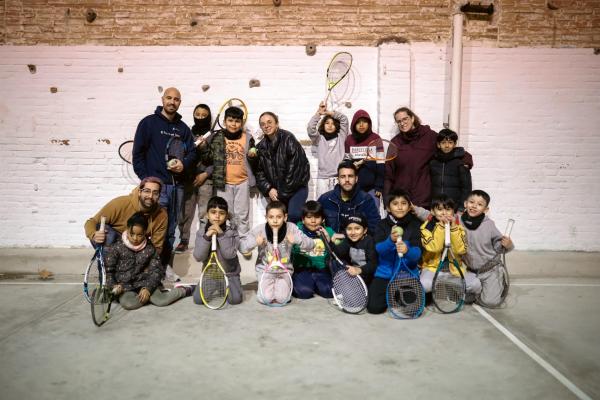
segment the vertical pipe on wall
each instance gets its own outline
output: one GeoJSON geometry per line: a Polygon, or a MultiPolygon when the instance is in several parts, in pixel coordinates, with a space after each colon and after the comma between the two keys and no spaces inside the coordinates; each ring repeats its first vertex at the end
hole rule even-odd
{"type": "Polygon", "coordinates": [[[460,125],[460,111],[461,95],[462,73],[462,48],[463,20],[464,16],[461,12],[453,15],[453,44],[452,59],[451,82],[451,98],[450,105],[449,128],[458,133],[460,125]]]}

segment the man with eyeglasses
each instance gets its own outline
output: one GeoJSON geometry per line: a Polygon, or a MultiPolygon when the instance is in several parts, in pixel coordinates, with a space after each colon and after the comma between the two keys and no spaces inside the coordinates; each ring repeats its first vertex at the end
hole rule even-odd
{"type": "Polygon", "coordinates": [[[168,224],[167,211],[159,205],[158,201],[163,183],[158,177],[146,177],[129,195],[121,196],[110,201],[91,218],[87,220],[84,226],[86,235],[94,247],[103,244],[110,244],[119,238],[127,229],[127,221],[135,212],[143,212],[149,223],[148,229],[149,237],[159,254],[163,247],[168,224]],[[99,230],[101,217],[106,217],[106,227],[104,231],[99,230]]]}

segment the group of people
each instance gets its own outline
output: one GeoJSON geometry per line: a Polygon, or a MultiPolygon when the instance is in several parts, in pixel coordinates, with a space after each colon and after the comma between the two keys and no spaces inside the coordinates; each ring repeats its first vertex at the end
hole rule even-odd
{"type": "MultiPolygon", "coordinates": [[[[315,180],[315,200],[309,200],[310,165],[302,146],[292,133],[280,128],[277,114],[267,111],[258,117],[262,138],[258,141],[244,125],[246,118],[242,109],[230,106],[224,113],[224,128],[211,133],[212,120],[210,108],[202,103],[193,110],[194,124],[191,130],[177,113],[182,97],[176,88],[168,88],[163,93],[161,106],[139,123],[134,139],[133,166],[141,184],[129,194],[112,200],[85,223],[86,235],[94,246],[105,244],[105,263],[109,279],[124,308],[134,309],[148,302],[163,306],[193,293],[195,303],[201,303],[198,285],[178,285],[171,291],[161,290],[161,279],[178,280],[171,267],[176,227],[180,228],[180,242],[175,251],[185,251],[189,243],[191,225],[197,207],[200,221],[193,254],[199,262],[205,261],[210,250],[211,236],[217,235],[218,256],[228,275],[230,284],[228,303],[237,304],[243,301],[238,252],[248,258],[257,247],[256,275],[259,281],[268,260],[267,244],[276,246],[292,275],[295,297],[305,299],[315,296],[331,297],[332,278],[327,267],[329,259],[323,240],[330,241],[332,249],[348,266],[348,274],[361,275],[369,287],[368,312],[380,313],[386,310],[385,289],[400,255],[410,268],[420,268],[421,281],[426,291],[430,291],[432,279],[444,246],[444,225],[450,223],[452,253],[464,270],[468,293],[473,297],[485,299],[485,305],[499,302],[502,283],[489,265],[497,253],[513,249],[511,238],[504,237],[486,215],[490,199],[488,193],[471,189],[472,156],[457,144],[457,133],[445,128],[436,134],[405,106],[393,113],[399,132],[391,141],[399,152],[392,161],[366,159],[367,146],[380,137],[373,130],[371,118],[365,110],[357,110],[349,124],[345,114],[328,110],[322,102],[306,127],[318,158],[318,172],[315,180]],[[250,228],[249,192],[255,187],[260,192],[266,211],[265,222],[250,228]],[[167,151],[174,138],[184,144],[184,152],[174,155],[167,151]],[[394,226],[402,227],[404,233],[400,241],[394,226]],[[108,224],[104,231],[99,230],[101,216],[108,224]],[[273,236],[281,239],[273,244],[273,236]]],[[[257,296],[262,303],[271,301],[257,296]]]]}

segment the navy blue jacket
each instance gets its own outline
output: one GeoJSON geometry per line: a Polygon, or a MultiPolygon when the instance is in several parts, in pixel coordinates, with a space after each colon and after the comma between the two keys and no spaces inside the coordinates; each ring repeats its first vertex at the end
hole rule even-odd
{"type": "Polygon", "coordinates": [[[380,216],[378,208],[373,199],[369,194],[356,188],[351,200],[345,201],[341,200],[341,189],[338,183],[334,189],[321,195],[317,201],[323,206],[323,210],[325,215],[326,225],[330,227],[337,233],[343,233],[342,231],[346,218],[351,215],[362,214],[367,218],[368,224],[368,232],[375,232],[380,220],[380,216]]]}
{"type": "MultiPolygon", "coordinates": [[[[190,129],[181,119],[181,115],[177,113],[172,122],[161,114],[163,106],[158,106],[153,114],[142,119],[138,125],[135,136],[132,154],[132,162],[135,173],[141,180],[149,176],[154,176],[160,178],[166,184],[173,184],[173,179],[178,180],[183,179],[184,173],[175,176],[167,170],[167,166],[165,156],[167,144],[171,137],[179,137],[185,145],[185,149],[194,149],[193,137],[190,129]]],[[[187,150],[182,161],[184,165],[184,171],[195,168],[196,152],[187,150]]]]}

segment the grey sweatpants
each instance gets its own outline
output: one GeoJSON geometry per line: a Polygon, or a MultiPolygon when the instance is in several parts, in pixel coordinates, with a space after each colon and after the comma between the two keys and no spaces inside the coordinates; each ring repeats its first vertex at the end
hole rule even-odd
{"type": "Polygon", "coordinates": [[[237,185],[225,184],[225,189],[215,189],[215,195],[222,197],[227,201],[229,208],[229,212],[232,217],[231,221],[233,226],[238,232],[241,235],[246,234],[249,230],[250,201],[249,184],[247,180],[237,185]]]}
{"type": "Polygon", "coordinates": [[[477,294],[478,296],[478,302],[485,306],[486,305],[492,307],[498,306],[503,301],[501,296],[504,289],[504,283],[501,270],[500,265],[496,266],[487,272],[475,275],[478,282],[480,290],[477,294]]]}
{"type": "MultiPolygon", "coordinates": [[[[151,294],[149,302],[157,306],[162,307],[169,305],[183,297],[185,297],[185,289],[178,287],[168,291],[162,291],[158,288],[151,294]]],[[[140,308],[144,305],[138,300],[136,292],[131,291],[127,291],[119,296],[119,302],[122,307],[127,310],[132,310],[140,308]]]]}
{"type": "MultiPolygon", "coordinates": [[[[479,280],[476,275],[470,272],[468,272],[464,275],[466,287],[466,293],[471,293],[476,295],[481,292],[481,284],[479,280]]],[[[435,273],[436,272],[428,269],[422,269],[420,275],[420,280],[423,287],[426,293],[431,292],[432,288],[432,284],[435,273]]]]}

